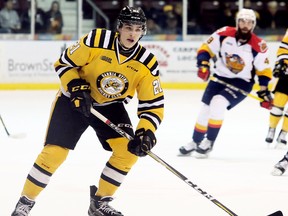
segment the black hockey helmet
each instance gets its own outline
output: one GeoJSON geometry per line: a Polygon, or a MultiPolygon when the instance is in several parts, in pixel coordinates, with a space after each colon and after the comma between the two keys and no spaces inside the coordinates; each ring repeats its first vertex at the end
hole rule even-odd
{"type": "Polygon", "coordinates": [[[146,21],[147,20],[144,11],[139,7],[135,7],[125,6],[120,12],[120,13],[117,20],[117,29],[122,27],[123,23],[125,23],[137,25],[142,25],[143,35],[145,35],[147,30],[146,21]]]}

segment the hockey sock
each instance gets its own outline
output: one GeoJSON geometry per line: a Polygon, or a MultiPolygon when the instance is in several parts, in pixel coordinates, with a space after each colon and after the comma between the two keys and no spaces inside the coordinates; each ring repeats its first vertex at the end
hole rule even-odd
{"type": "MultiPolygon", "coordinates": [[[[274,106],[273,106],[270,112],[269,123],[269,127],[276,128],[279,122],[282,117],[283,113],[283,108],[278,107],[274,106]]],[[[283,125],[284,127],[284,123],[283,121],[283,125]]]]}
{"type": "Polygon", "coordinates": [[[213,97],[210,103],[210,113],[208,122],[207,139],[213,141],[215,141],[221,128],[224,118],[226,110],[230,103],[229,102],[226,98],[221,95],[217,95],[213,97]]]}
{"type": "Polygon", "coordinates": [[[207,137],[208,140],[215,141],[221,128],[222,124],[223,121],[221,120],[214,120],[210,119],[208,124],[207,137]]]}
{"type": "Polygon", "coordinates": [[[282,130],[288,132],[288,109],[285,113],[283,120],[282,130]]]}
{"type": "Polygon", "coordinates": [[[195,125],[193,133],[192,138],[194,142],[199,143],[203,140],[205,135],[207,131],[208,120],[209,112],[210,109],[208,105],[204,104],[201,109],[197,119],[197,121],[195,125]]]}
{"type": "Polygon", "coordinates": [[[127,150],[127,146],[129,141],[127,138],[122,137],[120,138],[116,138],[108,140],[107,141],[112,149],[113,153],[103,170],[99,181],[99,185],[98,190],[96,194],[98,196],[112,196],[124,180],[127,174],[135,163],[137,162],[138,158],[137,156],[131,153],[127,150]]]}
{"type": "Polygon", "coordinates": [[[194,142],[198,143],[202,142],[207,131],[207,126],[203,126],[196,123],[193,134],[192,138],[194,142]]]}
{"type": "Polygon", "coordinates": [[[24,195],[31,199],[35,200],[35,199],[40,193],[47,185],[52,175],[57,169],[64,161],[66,158],[68,154],[69,150],[59,146],[53,145],[46,145],[38,156],[34,164],[27,177],[22,193],[22,195],[24,195]]]}

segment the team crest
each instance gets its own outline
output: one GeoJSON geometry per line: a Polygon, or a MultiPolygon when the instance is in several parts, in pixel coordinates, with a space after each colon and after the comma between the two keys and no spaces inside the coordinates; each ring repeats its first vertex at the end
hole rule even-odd
{"type": "Polygon", "coordinates": [[[262,40],[259,44],[260,50],[261,52],[265,52],[268,48],[268,47],[265,41],[262,40]]]}
{"type": "Polygon", "coordinates": [[[128,87],[128,79],[122,74],[115,72],[104,72],[106,73],[102,73],[97,79],[96,84],[98,90],[104,97],[109,98],[116,98],[120,97],[127,91],[128,87]]]}
{"type": "Polygon", "coordinates": [[[226,65],[229,70],[235,74],[236,74],[242,71],[245,66],[245,64],[243,60],[239,55],[235,54],[231,54],[225,53],[226,65]]]}

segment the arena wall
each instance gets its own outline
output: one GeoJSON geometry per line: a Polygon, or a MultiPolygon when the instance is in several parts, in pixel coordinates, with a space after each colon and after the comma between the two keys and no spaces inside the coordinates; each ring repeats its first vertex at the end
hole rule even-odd
{"type": "MultiPolygon", "coordinates": [[[[60,55],[67,46],[72,45],[75,41],[14,41],[0,41],[0,90],[21,89],[52,89],[59,88],[59,80],[57,75],[54,70],[53,64],[58,59],[60,55]]],[[[186,89],[201,89],[205,87],[205,83],[197,77],[196,58],[196,52],[202,41],[188,41],[184,42],[180,41],[143,41],[142,44],[149,50],[156,55],[160,66],[160,70],[163,88],[186,89]]],[[[275,61],[276,52],[280,42],[269,42],[268,44],[270,51],[270,60],[272,67],[275,61]]]]}

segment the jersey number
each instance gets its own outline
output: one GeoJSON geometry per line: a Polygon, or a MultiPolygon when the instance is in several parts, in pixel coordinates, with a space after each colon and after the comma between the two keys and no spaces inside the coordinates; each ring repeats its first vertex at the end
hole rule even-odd
{"type": "Polygon", "coordinates": [[[157,79],[158,80],[154,80],[153,83],[154,95],[156,95],[162,92],[163,92],[163,91],[160,84],[159,80],[157,79]]]}

